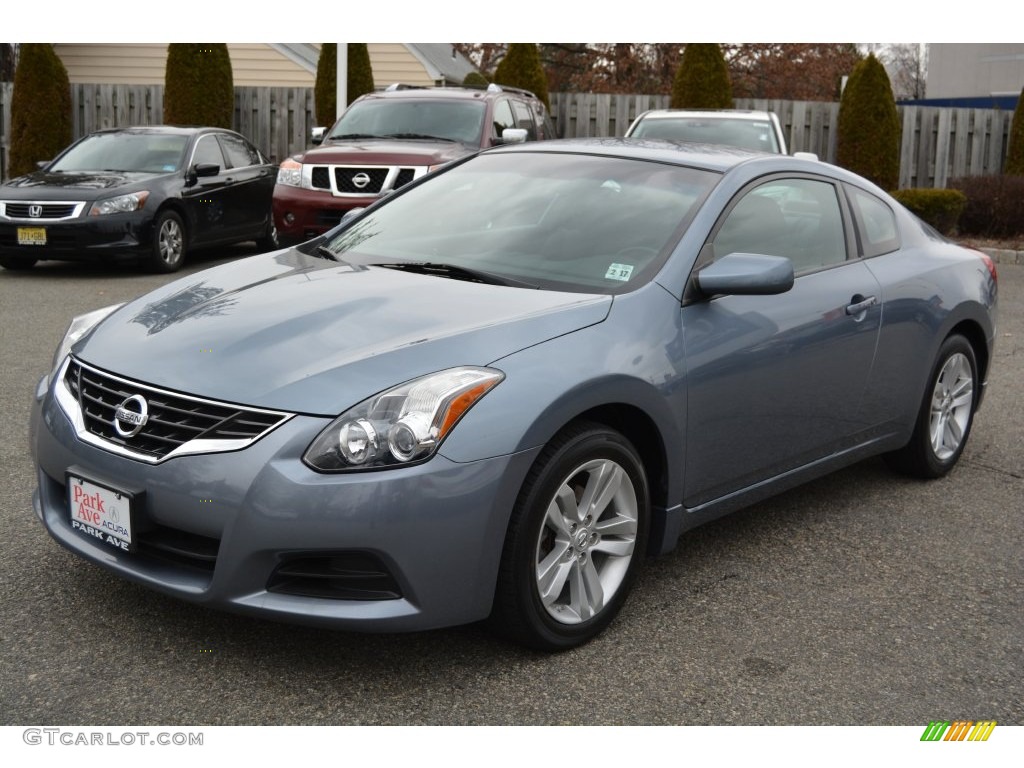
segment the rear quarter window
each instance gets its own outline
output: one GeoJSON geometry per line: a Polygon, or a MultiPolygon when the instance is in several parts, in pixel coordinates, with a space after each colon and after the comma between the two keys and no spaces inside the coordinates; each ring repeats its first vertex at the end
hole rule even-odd
{"type": "Polygon", "coordinates": [[[863,257],[872,257],[898,250],[900,246],[899,233],[894,212],[886,203],[874,195],[855,187],[847,186],[846,190],[854,214],[863,257]]]}

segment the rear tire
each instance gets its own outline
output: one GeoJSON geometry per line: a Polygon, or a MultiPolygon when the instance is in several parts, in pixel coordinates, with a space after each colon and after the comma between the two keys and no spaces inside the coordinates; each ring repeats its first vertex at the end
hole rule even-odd
{"type": "Polygon", "coordinates": [[[648,483],[643,465],[634,447],[622,434],[598,424],[582,423],[564,430],[542,451],[526,479],[515,504],[504,547],[490,626],[501,635],[533,648],[550,651],[567,649],[583,644],[601,632],[613,620],[624,603],[645,554],[650,518],[648,483]]]}
{"type": "Polygon", "coordinates": [[[957,463],[966,445],[972,425],[978,394],[978,378],[976,358],[972,347],[964,336],[954,335],[947,338],[940,348],[917,418],[913,435],[906,446],[885,456],[887,463],[896,470],[912,476],[928,479],[938,478],[948,473],[957,463]]]}
{"type": "Polygon", "coordinates": [[[185,226],[180,216],[173,211],[168,210],[159,214],[154,225],[152,251],[146,262],[146,266],[149,271],[157,273],[170,273],[179,270],[185,262],[187,240],[185,226]]]}

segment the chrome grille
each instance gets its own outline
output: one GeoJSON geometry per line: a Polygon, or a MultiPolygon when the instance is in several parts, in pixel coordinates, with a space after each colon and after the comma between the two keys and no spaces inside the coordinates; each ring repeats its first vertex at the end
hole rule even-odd
{"type": "Polygon", "coordinates": [[[335,182],[339,192],[350,194],[378,194],[383,188],[388,175],[388,168],[335,168],[335,182]]]}
{"type": "Polygon", "coordinates": [[[46,202],[0,201],[0,213],[8,218],[30,221],[52,221],[63,220],[77,217],[84,206],[85,202],[46,202]]]}
{"type": "Polygon", "coordinates": [[[212,401],[162,390],[108,374],[71,358],[62,377],[69,397],[61,398],[58,389],[58,399],[75,422],[79,437],[101,447],[154,463],[174,456],[235,450],[246,447],[289,419],[290,414],[212,401]],[[134,395],[145,398],[149,416],[137,434],[125,437],[115,427],[115,411],[134,395]]]}
{"type": "Polygon", "coordinates": [[[424,166],[401,167],[397,166],[364,166],[318,165],[309,167],[308,185],[314,189],[329,190],[334,196],[363,196],[378,195],[400,187],[427,173],[428,169],[424,166]]]}

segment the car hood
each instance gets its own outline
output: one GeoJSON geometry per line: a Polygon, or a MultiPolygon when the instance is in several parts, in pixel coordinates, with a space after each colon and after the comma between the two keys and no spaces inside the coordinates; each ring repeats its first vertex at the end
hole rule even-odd
{"type": "Polygon", "coordinates": [[[366,139],[328,142],[321,146],[307,151],[301,157],[301,162],[309,164],[434,165],[446,163],[476,152],[476,148],[456,142],[417,140],[366,139]]]}
{"type": "Polygon", "coordinates": [[[6,197],[11,197],[13,192],[17,197],[30,197],[34,199],[59,199],[73,192],[77,198],[96,196],[100,192],[143,182],[161,174],[138,172],[82,172],[72,173],[38,171],[4,183],[1,194],[6,197]]]}
{"type": "Polygon", "coordinates": [[[192,275],[130,302],[107,318],[73,349],[78,358],[101,369],[159,387],[213,399],[333,417],[372,394],[421,375],[459,365],[486,365],[523,348],[604,320],[613,301],[610,296],[556,292],[487,285],[375,267],[350,266],[289,250],[254,257],[192,275]]]}

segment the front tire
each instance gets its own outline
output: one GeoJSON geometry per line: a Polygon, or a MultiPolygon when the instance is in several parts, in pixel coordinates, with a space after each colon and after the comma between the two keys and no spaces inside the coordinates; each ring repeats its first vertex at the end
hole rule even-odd
{"type": "Polygon", "coordinates": [[[149,271],[159,273],[170,273],[179,270],[184,263],[186,254],[186,232],[184,224],[180,216],[173,211],[168,210],[159,214],[155,223],[152,247],[152,251],[146,263],[149,271]]]}
{"type": "Polygon", "coordinates": [[[258,247],[260,251],[273,251],[281,248],[280,241],[273,215],[271,213],[264,235],[256,241],[258,247]]]}
{"type": "Polygon", "coordinates": [[[965,447],[972,426],[978,393],[978,376],[976,358],[972,347],[964,336],[954,335],[946,339],[940,348],[919,412],[911,440],[905,447],[885,456],[887,462],[896,470],[916,477],[931,479],[945,475],[956,465],[965,447]]]}
{"type": "Polygon", "coordinates": [[[528,475],[516,503],[509,526],[490,623],[499,634],[539,650],[563,650],[583,644],[601,632],[612,621],[624,603],[646,551],[650,515],[649,488],[643,465],[635,449],[623,435],[602,425],[586,423],[564,430],[544,449],[528,475]]]}

